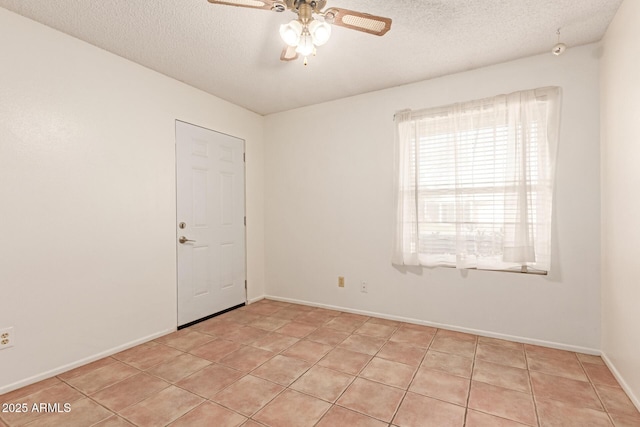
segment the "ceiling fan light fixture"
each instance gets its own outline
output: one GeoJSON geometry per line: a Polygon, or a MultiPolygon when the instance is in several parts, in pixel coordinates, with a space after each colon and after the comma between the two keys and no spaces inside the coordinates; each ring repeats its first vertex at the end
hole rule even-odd
{"type": "Polygon", "coordinates": [[[296,49],[296,52],[305,57],[310,55],[313,53],[314,47],[313,41],[311,36],[308,32],[302,33],[302,35],[296,49]]]}
{"type": "Polygon", "coordinates": [[[284,24],[280,26],[280,35],[283,41],[288,45],[292,47],[298,46],[303,30],[302,24],[296,20],[291,20],[288,24],[284,24]]]}
{"type": "Polygon", "coordinates": [[[317,20],[313,20],[309,25],[309,31],[311,35],[313,43],[317,46],[321,46],[325,44],[329,39],[331,35],[331,27],[328,23],[317,20]]]}

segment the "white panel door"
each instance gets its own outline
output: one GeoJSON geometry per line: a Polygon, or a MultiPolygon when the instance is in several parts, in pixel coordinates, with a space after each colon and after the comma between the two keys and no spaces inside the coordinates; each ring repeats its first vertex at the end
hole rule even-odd
{"type": "Polygon", "coordinates": [[[178,327],[246,302],[245,277],[245,250],[244,197],[245,193],[244,174],[244,140],[176,120],[177,195],[177,237],[178,307],[178,327]]]}

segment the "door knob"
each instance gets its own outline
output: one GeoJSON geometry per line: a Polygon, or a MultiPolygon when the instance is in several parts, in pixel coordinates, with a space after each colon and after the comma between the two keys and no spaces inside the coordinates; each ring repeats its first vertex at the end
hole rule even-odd
{"type": "Polygon", "coordinates": [[[180,236],[178,240],[181,244],[183,244],[187,242],[195,242],[195,240],[192,240],[188,239],[184,236],[180,236]]]}

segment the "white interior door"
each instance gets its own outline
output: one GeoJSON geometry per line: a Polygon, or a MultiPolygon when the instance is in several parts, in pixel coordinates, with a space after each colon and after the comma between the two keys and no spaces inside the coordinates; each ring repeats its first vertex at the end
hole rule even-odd
{"type": "Polygon", "coordinates": [[[245,227],[244,140],[233,137],[176,120],[177,195],[177,261],[178,283],[178,327],[246,302],[245,277],[245,227]]]}

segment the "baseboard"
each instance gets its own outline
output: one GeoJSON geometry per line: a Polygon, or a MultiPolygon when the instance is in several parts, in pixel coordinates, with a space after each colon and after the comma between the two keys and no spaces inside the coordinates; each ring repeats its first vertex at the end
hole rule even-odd
{"type": "Polygon", "coordinates": [[[265,297],[264,295],[250,299],[247,299],[247,305],[255,303],[266,298],[265,297]]]}
{"type": "Polygon", "coordinates": [[[480,330],[439,323],[404,317],[343,307],[289,298],[284,298],[265,294],[265,298],[277,301],[293,303],[310,306],[335,310],[374,317],[439,328],[482,336],[547,347],[593,355],[601,355],[601,351],[597,349],[535,339],[524,337],[502,334],[489,331],[480,330]]]}
{"type": "Polygon", "coordinates": [[[0,387],[0,395],[7,393],[12,391],[52,377],[75,368],[79,367],[136,346],[154,339],[176,331],[176,327],[168,330],[161,331],[110,349],[102,352],[56,368],[33,376],[17,382],[0,387]]]}
{"type": "Polygon", "coordinates": [[[613,363],[604,352],[601,355],[603,360],[618,382],[629,398],[640,412],[640,399],[635,395],[633,391],[626,382],[618,370],[613,363]]]}

